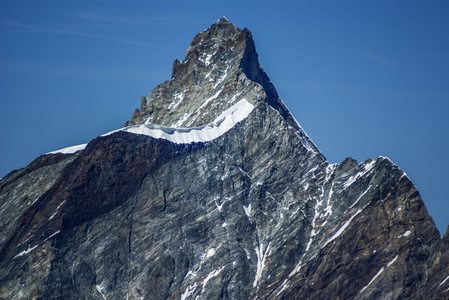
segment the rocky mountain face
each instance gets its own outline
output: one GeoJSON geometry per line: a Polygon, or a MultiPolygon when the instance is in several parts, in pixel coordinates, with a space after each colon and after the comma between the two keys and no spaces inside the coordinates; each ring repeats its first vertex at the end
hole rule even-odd
{"type": "Polygon", "coordinates": [[[85,146],[44,155],[23,169],[13,172],[0,181],[0,299],[449,299],[449,232],[441,238],[414,185],[402,170],[385,157],[358,162],[350,158],[338,164],[329,163],[288,111],[259,63],[251,33],[247,29],[241,30],[223,18],[194,38],[183,61],[174,61],[172,79],[156,87],[147,98],[143,96],[141,106],[123,128],[92,140],[85,146]]]}

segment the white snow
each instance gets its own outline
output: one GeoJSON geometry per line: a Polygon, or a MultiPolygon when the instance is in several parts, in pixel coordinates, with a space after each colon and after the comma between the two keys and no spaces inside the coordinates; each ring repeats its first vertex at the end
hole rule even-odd
{"type": "MultiPolygon", "coordinates": [[[[319,152],[319,150],[316,146],[312,141],[300,124],[293,115],[292,113],[291,115],[292,117],[297,126],[304,136],[304,138],[300,138],[302,144],[306,149],[306,150],[316,154],[316,148],[319,152]]],[[[284,107],[286,107],[282,100],[279,97],[279,100],[284,107]]],[[[297,132],[296,132],[297,134],[299,133],[297,132]]]]}
{"type": "Polygon", "coordinates": [[[257,267],[255,279],[252,287],[256,287],[259,280],[260,280],[265,264],[265,260],[267,256],[268,254],[269,256],[269,251],[271,243],[268,244],[264,252],[263,246],[263,242],[258,245],[260,246],[255,248],[256,253],[258,261],[257,262],[257,267]]]}
{"type": "Polygon", "coordinates": [[[189,127],[195,120],[196,120],[199,115],[198,113],[203,109],[213,100],[217,99],[223,90],[223,88],[218,91],[212,96],[208,98],[197,108],[193,114],[198,114],[190,120],[188,124],[189,127]]]}
{"type": "Polygon", "coordinates": [[[343,184],[343,190],[347,188],[360,178],[371,171],[376,161],[374,160],[371,161],[365,165],[364,164],[364,169],[353,176],[349,176],[351,177],[343,184]]]}
{"type": "Polygon", "coordinates": [[[245,248],[243,248],[246,254],[248,260],[250,260],[251,257],[249,251],[245,248]]]}
{"type": "MultiPolygon", "coordinates": [[[[134,125],[112,131],[101,136],[107,136],[120,131],[150,136],[157,139],[164,139],[177,144],[186,144],[198,142],[209,142],[221,136],[232,128],[238,123],[244,120],[251,113],[254,108],[254,106],[245,99],[242,99],[224,112],[211,123],[204,126],[191,128],[185,128],[167,127],[159,125],[149,124],[134,125]]],[[[87,144],[73,146],[46,153],[49,154],[57,154],[55,153],[71,154],[85,149],[87,144]]],[[[207,104],[206,102],[210,101],[217,97],[222,90],[220,90],[213,96],[207,99],[202,106],[207,104]]],[[[190,113],[173,126],[177,126],[178,123],[182,124],[190,115],[190,113]]]]}
{"type": "Polygon", "coordinates": [[[119,131],[123,131],[136,134],[146,135],[158,139],[164,139],[177,144],[185,144],[197,142],[209,142],[219,137],[231,129],[238,123],[242,121],[250,114],[254,107],[254,106],[245,99],[244,98],[224,112],[210,124],[204,126],[192,128],[176,128],[150,124],[134,125],[110,132],[102,136],[106,136],[119,131]]]}
{"type": "MultiPolygon", "coordinates": [[[[213,65],[212,68],[208,74],[206,74],[205,79],[207,79],[211,74],[214,70],[215,69],[215,65],[213,65]]],[[[213,78],[210,78],[209,81],[213,81],[213,78]]]]}
{"type": "Polygon", "coordinates": [[[406,237],[410,236],[411,232],[412,231],[408,230],[406,231],[400,236],[397,238],[406,237]]]}
{"type": "Polygon", "coordinates": [[[353,218],[355,218],[362,210],[363,209],[358,209],[356,213],[349,218],[337,231],[333,236],[326,241],[322,247],[323,248],[328,244],[334,240],[341,235],[341,234],[349,225],[353,218]]]}
{"type": "Polygon", "coordinates": [[[216,247],[218,248],[212,247],[208,249],[202,254],[200,259],[201,259],[202,262],[205,259],[207,259],[215,255],[216,251],[221,247],[221,244],[220,244],[216,247]]]}
{"type": "Polygon", "coordinates": [[[398,257],[398,255],[396,255],[387,265],[387,267],[389,267],[395,262],[398,257]]]}
{"type": "Polygon", "coordinates": [[[207,250],[206,255],[205,257],[207,258],[211,257],[215,254],[216,250],[215,248],[211,248],[207,250]]]}
{"type": "Polygon", "coordinates": [[[442,286],[449,278],[449,274],[445,279],[443,279],[441,283],[440,283],[438,287],[442,286]]]}
{"type": "Polygon", "coordinates": [[[20,246],[24,244],[34,236],[32,235],[30,235],[30,236],[26,238],[23,242],[22,242],[17,246],[20,246]]]}
{"type": "Polygon", "coordinates": [[[404,177],[405,177],[409,180],[410,180],[409,176],[405,173],[407,172],[403,172],[403,173],[400,178],[399,180],[400,180],[404,177]]]}
{"type": "Polygon", "coordinates": [[[366,288],[368,288],[370,284],[372,284],[379,275],[381,275],[384,270],[384,267],[382,267],[371,280],[368,284],[368,285],[363,288],[359,293],[359,294],[363,292],[366,288]]]}
{"type": "Polygon", "coordinates": [[[249,218],[251,215],[251,203],[249,203],[248,206],[243,206],[243,208],[245,212],[245,213],[249,218]]]}
{"type": "MultiPolygon", "coordinates": [[[[168,107],[168,109],[176,109],[183,100],[184,98],[184,92],[180,93],[178,93],[174,95],[174,100],[168,107]]],[[[150,120],[149,118],[146,123],[149,123],[149,119],[150,120]]]]}
{"type": "Polygon", "coordinates": [[[106,298],[102,291],[103,289],[104,288],[99,285],[96,285],[96,288],[98,292],[102,295],[103,299],[107,300],[106,299],[106,298]]]}
{"type": "Polygon", "coordinates": [[[215,52],[212,54],[203,53],[201,57],[198,58],[199,60],[205,64],[205,66],[209,66],[211,62],[211,58],[217,53],[215,52]]]}
{"type": "Polygon", "coordinates": [[[30,205],[32,205],[38,201],[39,199],[40,198],[36,198],[30,205]]]}
{"type": "Polygon", "coordinates": [[[223,205],[225,201],[220,204],[218,204],[215,200],[215,204],[219,212],[221,212],[223,205]]]}
{"type": "Polygon", "coordinates": [[[21,252],[12,258],[14,259],[18,257],[20,257],[26,255],[30,253],[40,245],[38,244],[36,245],[32,247],[31,248],[29,244],[28,247],[28,249],[21,252]]]}
{"type": "Polygon", "coordinates": [[[219,274],[225,267],[226,266],[223,266],[219,268],[214,270],[206,276],[202,283],[202,291],[203,293],[205,289],[208,281],[219,274]]]}
{"type": "Polygon", "coordinates": [[[372,186],[372,185],[373,184],[369,185],[367,189],[362,193],[360,195],[349,208],[350,209],[355,206],[358,202],[368,191],[372,186]]]}
{"type": "Polygon", "coordinates": [[[226,79],[229,67],[229,66],[228,64],[224,72],[224,73],[216,83],[215,82],[214,89],[217,87],[226,79]]]}
{"type": "Polygon", "coordinates": [[[187,286],[185,292],[182,294],[180,299],[183,300],[187,299],[188,297],[192,295],[195,290],[197,286],[197,283],[196,282],[192,285],[187,286]]]}
{"type": "MultiPolygon", "coordinates": [[[[373,283],[377,278],[377,277],[381,275],[385,269],[383,266],[370,281],[367,285],[360,290],[359,294],[361,293],[373,283]]],[[[397,254],[391,261],[387,263],[387,267],[389,267],[397,260],[398,256],[397,254]]]]}
{"type": "Polygon", "coordinates": [[[85,149],[87,145],[87,142],[86,144],[82,144],[69,147],[54,151],[46,153],[47,154],[54,154],[58,153],[67,154],[72,154],[74,153],[85,149]]]}
{"type": "Polygon", "coordinates": [[[60,233],[60,230],[58,230],[52,234],[44,240],[44,242],[55,236],[60,233]]]}
{"type": "Polygon", "coordinates": [[[63,202],[58,205],[58,208],[57,206],[55,213],[48,219],[50,220],[54,217],[55,217],[58,212],[59,208],[67,201],[65,199],[63,202]]]}

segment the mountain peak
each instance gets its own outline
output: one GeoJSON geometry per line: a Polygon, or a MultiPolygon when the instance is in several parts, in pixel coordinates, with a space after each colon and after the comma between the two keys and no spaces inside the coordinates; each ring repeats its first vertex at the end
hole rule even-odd
{"type": "Polygon", "coordinates": [[[284,116],[289,116],[288,112],[281,102],[273,85],[260,65],[251,32],[246,28],[242,30],[223,17],[208,28],[195,36],[187,50],[184,60],[175,60],[173,64],[172,78],[156,87],[149,96],[141,98],[141,108],[136,110],[131,120],[127,122],[125,126],[148,123],[178,128],[203,126],[215,120],[218,116],[240,100],[245,99],[252,104],[263,103],[269,103],[272,107],[281,111],[284,116]]]}
{"type": "Polygon", "coordinates": [[[449,299],[449,233],[441,238],[416,188],[404,172],[387,158],[368,159],[360,163],[350,158],[339,164],[329,164],[286,109],[259,63],[251,35],[247,29],[241,30],[225,20],[220,20],[209,28],[196,36],[183,61],[175,61],[172,79],[155,88],[132,118],[135,124],[96,138],[84,146],[41,156],[24,169],[12,173],[0,181],[0,299],[138,299],[298,299],[449,299]]]}

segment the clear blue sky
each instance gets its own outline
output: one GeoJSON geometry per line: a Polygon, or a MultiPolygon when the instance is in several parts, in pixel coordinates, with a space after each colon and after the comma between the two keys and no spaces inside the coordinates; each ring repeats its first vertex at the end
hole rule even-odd
{"type": "Polygon", "coordinates": [[[2,1],[0,5],[0,82],[1,99],[0,120],[0,177],[27,164],[41,154],[68,146],[87,142],[99,135],[122,126],[140,104],[140,97],[148,94],[158,84],[170,79],[173,59],[182,59],[192,38],[224,15],[239,28],[247,27],[252,31],[261,63],[276,87],[280,96],[315,143],[331,163],[342,162],[348,155],[358,160],[387,156],[407,173],[417,187],[441,233],[445,233],[449,220],[449,132],[449,1],[244,1],[36,1],[2,1]]]}

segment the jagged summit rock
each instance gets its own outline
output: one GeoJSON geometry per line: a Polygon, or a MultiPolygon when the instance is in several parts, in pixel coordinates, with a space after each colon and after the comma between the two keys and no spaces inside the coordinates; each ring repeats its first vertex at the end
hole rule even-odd
{"type": "Polygon", "coordinates": [[[173,127],[194,127],[208,124],[224,111],[240,100],[244,98],[255,105],[259,102],[267,102],[287,116],[287,110],[280,100],[273,85],[259,63],[251,33],[247,28],[241,30],[224,18],[221,19],[204,31],[196,35],[186,52],[185,59],[181,61],[177,60],[173,63],[172,79],[158,86],[150,93],[150,97],[142,97],[141,108],[136,110],[131,120],[127,122],[124,126],[146,123],[150,123],[173,127]]]}
{"type": "Polygon", "coordinates": [[[253,40],[248,29],[240,30],[225,19],[220,20],[194,38],[183,61],[174,61],[172,79],[156,87],[125,127],[94,139],[87,144],[41,156],[24,169],[11,173],[0,181],[0,299],[401,299],[447,299],[449,294],[449,232],[441,238],[416,188],[404,172],[385,156],[360,162],[349,158],[338,164],[329,163],[305,133],[284,105],[258,61],[253,40]]]}

